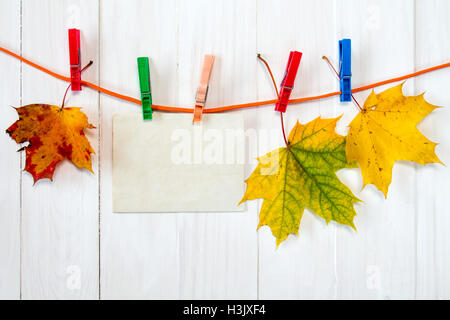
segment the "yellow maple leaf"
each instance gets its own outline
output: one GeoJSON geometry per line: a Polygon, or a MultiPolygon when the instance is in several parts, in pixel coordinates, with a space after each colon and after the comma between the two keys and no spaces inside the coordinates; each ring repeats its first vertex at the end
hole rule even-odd
{"type": "Polygon", "coordinates": [[[335,132],[336,123],[341,118],[327,119],[318,118],[304,125],[297,123],[290,133],[287,148],[280,148],[258,158],[259,164],[250,177],[246,180],[247,189],[241,202],[260,198],[264,199],[261,210],[258,228],[267,224],[276,238],[277,246],[291,233],[298,234],[300,221],[306,206],[327,222],[332,220],[355,228],[353,220],[356,213],[353,207],[353,203],[360,201],[337,177],[335,171],[344,168],[355,167],[355,164],[348,164],[345,152],[345,138],[335,132]]]}
{"type": "Polygon", "coordinates": [[[402,92],[403,83],[384,91],[379,94],[371,93],[365,102],[362,110],[349,125],[349,130],[346,149],[349,162],[355,161],[359,163],[363,178],[363,187],[368,184],[374,184],[387,197],[388,188],[391,182],[393,165],[396,161],[403,160],[416,162],[423,165],[427,163],[441,163],[434,151],[436,143],[432,142],[420,133],[416,126],[420,121],[437,107],[425,101],[423,94],[416,96],[404,96],[402,92]]]}
{"type": "Polygon", "coordinates": [[[62,108],[57,106],[44,104],[30,104],[16,109],[19,115],[19,119],[5,131],[18,143],[30,142],[26,148],[26,159],[25,170],[31,173],[35,182],[43,178],[47,178],[52,179],[56,165],[66,158],[72,161],[77,167],[86,169],[92,172],[91,165],[91,154],[94,152],[87,139],[84,134],[84,128],[95,128],[88,121],[87,116],[77,108],[62,108]]]}

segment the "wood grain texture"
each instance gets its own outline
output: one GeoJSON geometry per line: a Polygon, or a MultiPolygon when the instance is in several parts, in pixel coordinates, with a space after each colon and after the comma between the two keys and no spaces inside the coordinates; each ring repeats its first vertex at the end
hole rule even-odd
{"type": "MultiPolygon", "coordinates": [[[[199,0],[201,1],[180,1],[178,12],[179,33],[178,38],[178,76],[179,100],[180,104],[190,106],[194,105],[195,93],[198,85],[204,54],[212,54],[216,56],[209,89],[206,108],[228,104],[256,98],[256,56],[255,27],[256,17],[254,1],[227,0],[215,1],[199,0]],[[200,11],[202,19],[196,18],[200,11]]],[[[255,205],[250,205],[245,212],[178,214],[179,255],[178,266],[180,276],[179,280],[180,298],[191,299],[255,299],[257,295],[257,266],[256,209],[255,205]]]]}
{"type": "MultiPolygon", "coordinates": [[[[168,298],[175,299],[179,297],[178,267],[179,237],[177,230],[177,214],[136,214],[130,213],[122,214],[112,213],[112,183],[111,179],[112,169],[112,115],[118,112],[132,112],[141,113],[141,109],[134,105],[104,96],[100,97],[101,110],[101,248],[101,298],[106,299],[122,298],[129,299],[161,299],[168,298]]],[[[139,97],[139,84],[136,57],[147,55],[150,59],[150,69],[153,101],[161,104],[176,105],[178,88],[177,81],[177,26],[176,21],[177,1],[135,1],[132,6],[127,0],[101,2],[101,9],[101,84],[108,88],[115,89],[132,96],[139,97]]]]}
{"type": "MultiPolygon", "coordinates": [[[[1,54],[0,59],[0,69],[3,75],[0,84],[0,126],[2,130],[0,137],[0,145],[2,152],[0,159],[0,176],[2,180],[0,187],[0,201],[1,205],[0,214],[0,299],[20,299],[20,190],[20,154],[16,152],[20,147],[3,131],[18,119],[17,113],[12,107],[20,107],[20,63],[8,56],[1,54]]],[[[0,22],[0,27],[2,31],[1,44],[11,50],[20,52],[20,2],[2,1],[0,5],[0,12],[4,13],[0,22]]]]}
{"type": "MultiPolygon", "coordinates": [[[[349,232],[339,231],[337,239],[337,298],[348,299],[380,299],[413,298],[415,287],[416,257],[414,238],[416,230],[415,204],[416,192],[415,166],[406,162],[394,164],[392,181],[387,199],[371,184],[355,195],[365,202],[357,207],[358,216],[354,219],[358,232],[349,232]]],[[[338,38],[348,37],[352,39],[352,87],[414,71],[414,2],[396,1],[337,1],[336,13],[338,38]]],[[[362,186],[362,178],[359,174],[352,184],[354,190],[360,190],[362,186]]],[[[405,94],[413,93],[414,81],[408,81],[405,87],[405,94]]],[[[370,92],[367,91],[354,95],[362,104],[370,92]]],[[[390,86],[376,88],[376,92],[380,92],[390,86]]]]}
{"type": "MultiPolygon", "coordinates": [[[[34,186],[32,176],[25,171],[22,175],[22,208],[23,212],[22,227],[22,295],[24,299],[94,299],[98,297],[98,179],[97,156],[93,155],[93,170],[95,174],[80,170],[69,161],[65,161],[57,167],[52,182],[48,180],[40,180],[34,186]]],[[[23,1],[23,34],[22,43],[24,56],[64,73],[69,74],[69,57],[67,29],[76,26],[82,30],[81,37],[82,64],[86,64],[91,58],[95,64],[82,74],[85,80],[98,82],[98,5],[96,1],[23,1]]],[[[51,77],[33,68],[24,65],[22,78],[23,82],[23,104],[42,103],[61,105],[67,84],[51,77]]],[[[98,93],[88,89],[75,93],[69,93],[66,106],[82,106],[91,123],[98,125],[98,93]]],[[[98,130],[88,130],[87,135],[94,150],[98,151],[98,130]]]]}
{"type": "MultiPolygon", "coordinates": [[[[337,48],[334,29],[334,17],[333,2],[326,0],[307,2],[293,1],[285,1],[275,7],[272,1],[258,1],[258,50],[269,62],[279,85],[284,74],[288,58],[289,50],[300,50],[303,54],[292,97],[312,95],[336,89],[336,78],[322,59],[322,55],[330,55],[330,58],[335,58],[337,48]]],[[[298,237],[292,235],[277,248],[275,239],[268,227],[262,227],[259,232],[260,269],[259,284],[260,288],[259,297],[263,299],[302,299],[306,298],[329,299],[334,297],[336,283],[335,266],[335,239],[336,227],[334,223],[328,225],[309,210],[305,210],[301,223],[298,237]]],[[[320,116],[332,117],[337,115],[335,99],[288,106],[285,119],[287,133],[291,130],[297,120],[304,124],[320,116]]],[[[284,144],[280,129],[280,115],[273,110],[273,105],[258,111],[258,130],[273,130],[269,136],[271,140],[265,139],[260,141],[259,156],[284,144]]],[[[275,93],[268,74],[264,66],[260,64],[258,70],[258,99],[274,99],[275,93]]]]}
{"type": "MultiPolygon", "coordinates": [[[[19,147],[5,134],[0,136],[2,155],[0,159],[0,298],[147,299],[302,299],[306,298],[353,299],[450,299],[450,263],[449,168],[439,165],[420,166],[406,162],[395,164],[387,201],[372,185],[361,191],[362,179],[358,169],[340,171],[338,175],[364,203],[356,205],[356,232],[334,223],[327,224],[307,210],[303,216],[298,237],[291,236],[276,249],[275,240],[267,226],[256,232],[261,201],[250,201],[244,213],[117,214],[112,212],[112,115],[118,112],[142,112],[136,105],[105,96],[86,88],[81,93],[69,94],[66,105],[81,106],[98,130],[89,130],[88,137],[97,153],[94,157],[94,176],[66,161],[55,170],[54,182],[40,181],[35,186],[28,172],[19,173],[25,162],[16,151],[19,147]]],[[[271,0],[186,1],[178,0],[97,0],[23,0],[0,2],[0,45],[17,52],[22,48],[24,56],[62,73],[69,74],[67,28],[81,28],[83,65],[92,59],[95,63],[83,75],[84,79],[134,97],[139,97],[136,57],[150,57],[153,99],[156,104],[192,107],[204,53],[216,54],[207,107],[275,98],[275,93],[266,70],[256,57],[257,52],[269,61],[278,84],[283,76],[290,49],[302,51],[303,55],[292,98],[339,90],[338,81],[321,56],[327,55],[334,65],[338,65],[338,40],[344,37],[352,38],[352,86],[363,85],[449,61],[450,24],[447,18],[450,6],[447,0],[349,0],[345,1],[271,0]]],[[[39,102],[60,105],[66,84],[0,53],[0,122],[4,130],[18,118],[11,106],[39,102]]],[[[283,145],[278,116],[271,105],[237,112],[244,112],[246,135],[246,177],[256,166],[255,157],[283,145]]],[[[286,116],[287,130],[291,129],[297,119],[304,124],[318,116],[333,117],[343,114],[336,130],[343,135],[357,111],[353,103],[341,103],[335,98],[289,106],[286,116]]],[[[448,95],[449,70],[441,70],[406,81],[405,94],[417,94],[426,90],[426,98],[433,104],[444,106],[450,102],[448,95]]],[[[437,154],[445,164],[450,164],[450,111],[443,107],[435,111],[418,126],[430,140],[439,142],[437,154]]],[[[357,93],[356,98],[362,104],[370,91],[357,93]]]]}
{"type": "MultiPolygon", "coordinates": [[[[450,276],[448,272],[450,268],[450,235],[448,231],[450,227],[450,199],[446,195],[450,189],[450,172],[446,166],[432,164],[424,167],[418,166],[416,183],[417,197],[415,205],[417,214],[417,234],[415,240],[417,250],[416,299],[450,299],[450,276]]],[[[422,1],[416,1],[416,35],[415,39],[416,45],[415,56],[417,68],[443,61],[448,60],[450,49],[450,23],[447,17],[450,10],[450,3],[444,0],[422,1]]],[[[448,124],[450,120],[450,97],[448,93],[448,85],[450,81],[450,74],[448,70],[443,72],[437,72],[415,79],[416,87],[415,95],[426,92],[425,97],[430,103],[444,107],[435,111],[419,125],[419,130],[431,140],[439,142],[436,151],[439,158],[448,166],[450,162],[450,148],[446,147],[450,145],[450,128],[448,124]]]]}

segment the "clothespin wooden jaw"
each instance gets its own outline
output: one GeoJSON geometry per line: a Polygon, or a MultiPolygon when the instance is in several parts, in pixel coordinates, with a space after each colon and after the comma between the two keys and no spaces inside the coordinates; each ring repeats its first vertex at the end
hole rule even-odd
{"type": "Polygon", "coordinates": [[[302,55],[302,53],[297,51],[291,51],[289,57],[288,63],[286,69],[285,74],[280,87],[279,99],[275,106],[275,111],[283,112],[283,114],[286,110],[292,90],[293,89],[296,76],[298,70],[302,55]]]}
{"type": "Polygon", "coordinates": [[[71,80],[71,91],[81,91],[81,65],[80,42],[80,30],[76,29],[68,29],[69,43],[70,64],[71,80]]]}
{"type": "Polygon", "coordinates": [[[352,77],[351,68],[351,39],[343,39],[339,41],[339,66],[340,88],[341,93],[340,98],[340,102],[348,102],[352,100],[351,85],[351,75],[352,77]]]}
{"type": "Polygon", "coordinates": [[[203,110],[205,106],[209,88],[209,83],[215,58],[213,55],[205,55],[204,58],[202,71],[199,85],[197,89],[196,96],[196,103],[194,108],[193,123],[197,123],[201,121],[203,110]]]}
{"type": "Polygon", "coordinates": [[[151,87],[150,78],[149,61],[148,57],[138,57],[137,59],[139,78],[141,97],[142,108],[143,114],[143,120],[152,120],[152,102],[151,87]]]}

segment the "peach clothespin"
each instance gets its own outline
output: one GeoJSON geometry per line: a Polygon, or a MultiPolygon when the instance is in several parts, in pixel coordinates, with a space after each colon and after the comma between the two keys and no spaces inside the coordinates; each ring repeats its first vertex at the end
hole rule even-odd
{"type": "Polygon", "coordinates": [[[197,90],[196,97],[196,103],[194,109],[193,123],[197,123],[201,121],[203,111],[206,101],[208,92],[210,77],[212,72],[212,68],[214,63],[214,59],[215,59],[214,55],[205,55],[204,57],[202,73],[201,72],[200,82],[197,90]]]}

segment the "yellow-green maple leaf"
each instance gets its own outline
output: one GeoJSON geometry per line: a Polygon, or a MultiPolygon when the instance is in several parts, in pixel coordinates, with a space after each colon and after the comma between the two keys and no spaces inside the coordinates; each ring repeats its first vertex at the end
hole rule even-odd
{"type": "Polygon", "coordinates": [[[423,165],[427,163],[441,163],[434,151],[436,143],[432,142],[420,133],[416,126],[420,121],[437,107],[425,101],[423,94],[416,96],[404,96],[402,92],[403,83],[384,91],[379,94],[371,93],[365,102],[362,110],[350,124],[350,128],[348,133],[346,150],[349,162],[357,161],[360,165],[363,178],[363,185],[374,184],[387,197],[388,188],[392,178],[392,169],[395,162],[401,160],[413,161],[423,165]]]}
{"type": "Polygon", "coordinates": [[[300,221],[306,206],[319,216],[325,219],[327,223],[331,220],[354,227],[353,219],[356,213],[353,207],[353,203],[360,201],[337,177],[335,172],[340,169],[355,166],[347,163],[345,151],[345,137],[337,134],[334,129],[339,118],[329,119],[322,119],[320,117],[304,125],[297,123],[289,135],[289,147],[275,150],[258,159],[259,163],[252,175],[246,180],[247,190],[241,202],[260,198],[264,199],[261,210],[258,228],[267,224],[276,238],[278,246],[291,233],[298,234],[300,221]]]}

